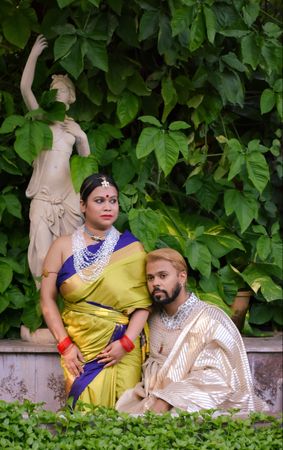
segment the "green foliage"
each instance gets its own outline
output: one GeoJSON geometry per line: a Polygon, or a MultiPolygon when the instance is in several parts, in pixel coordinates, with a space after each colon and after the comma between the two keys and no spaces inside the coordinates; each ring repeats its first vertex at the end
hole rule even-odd
{"type": "Polygon", "coordinates": [[[44,411],[40,405],[25,400],[23,404],[0,401],[0,417],[2,418],[0,426],[0,442],[1,448],[13,448],[13,450],[28,449],[89,449],[93,450],[103,448],[119,450],[134,449],[139,450],[176,449],[189,448],[193,450],[212,448],[217,450],[253,448],[263,450],[271,448],[275,450],[281,449],[282,427],[282,419],[260,413],[253,413],[242,419],[236,416],[236,411],[231,411],[224,415],[215,417],[212,411],[202,411],[198,413],[188,413],[179,411],[176,416],[172,416],[168,413],[160,416],[150,412],[142,416],[132,416],[125,414],[120,414],[115,410],[81,404],[79,409],[73,412],[66,410],[55,413],[48,411],[44,411]]]}
{"type": "Polygon", "coordinates": [[[239,288],[249,287],[254,291],[249,319],[251,324],[276,328],[282,326],[282,295],[281,291],[282,265],[280,182],[282,175],[281,141],[282,105],[282,26],[279,2],[206,0],[199,2],[189,0],[151,1],[101,0],[76,0],[26,1],[2,0],[0,16],[1,127],[0,164],[0,271],[0,336],[15,335],[22,320],[35,328],[41,321],[36,291],[28,271],[26,259],[29,221],[28,214],[29,203],[24,194],[32,169],[31,164],[42,149],[52,148],[52,138],[49,127],[51,121],[62,120],[65,113],[64,105],[54,101],[55,92],[48,92],[49,74],[66,72],[74,79],[77,91],[77,100],[68,113],[78,121],[88,136],[92,154],[86,159],[74,154],[71,159],[72,180],[77,191],[84,176],[98,170],[114,175],[120,189],[121,214],[118,225],[121,230],[129,226],[143,242],[147,250],[168,245],[182,252],[187,259],[190,271],[189,287],[204,299],[227,308],[239,288]],[[33,89],[37,98],[41,98],[39,110],[26,114],[18,87],[26,59],[37,33],[44,33],[50,45],[39,58],[33,89]]]}

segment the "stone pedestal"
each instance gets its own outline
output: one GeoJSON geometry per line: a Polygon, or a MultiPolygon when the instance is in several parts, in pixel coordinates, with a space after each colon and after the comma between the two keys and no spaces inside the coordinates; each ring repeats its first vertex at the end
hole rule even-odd
{"type": "MultiPolygon", "coordinates": [[[[19,340],[0,340],[0,400],[11,401],[28,399],[34,402],[45,402],[45,409],[56,411],[65,405],[65,396],[64,381],[60,364],[60,359],[55,344],[37,345],[31,342],[26,342],[19,340]]],[[[272,412],[282,411],[282,334],[271,338],[244,338],[256,394],[268,403],[272,412]]]]}

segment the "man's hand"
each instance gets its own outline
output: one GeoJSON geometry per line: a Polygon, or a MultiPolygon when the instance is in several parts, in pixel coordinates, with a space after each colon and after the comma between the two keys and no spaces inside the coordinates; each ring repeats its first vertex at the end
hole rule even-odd
{"type": "Polygon", "coordinates": [[[120,340],[117,340],[108,345],[97,357],[98,361],[105,364],[105,367],[109,367],[114,365],[118,363],[123,357],[126,353],[126,352],[119,341],[120,340]]]}
{"type": "Polygon", "coordinates": [[[156,398],[155,402],[153,404],[150,408],[150,410],[156,413],[164,413],[169,411],[172,407],[172,405],[171,405],[165,401],[159,398],[156,398]]]}

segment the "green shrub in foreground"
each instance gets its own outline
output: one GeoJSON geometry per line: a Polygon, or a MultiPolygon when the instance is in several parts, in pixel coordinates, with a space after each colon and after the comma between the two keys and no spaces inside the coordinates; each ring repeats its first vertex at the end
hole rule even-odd
{"type": "Polygon", "coordinates": [[[253,413],[246,419],[240,419],[233,417],[233,411],[227,416],[212,417],[212,411],[191,414],[182,412],[176,417],[166,414],[160,416],[149,412],[143,416],[131,416],[124,414],[120,414],[114,410],[99,407],[94,408],[83,405],[81,411],[72,412],[67,409],[57,413],[43,410],[41,405],[26,401],[22,404],[0,401],[0,449],[22,450],[29,449],[52,449],[57,450],[94,449],[136,450],[141,449],[150,450],[188,449],[192,450],[207,449],[219,450],[226,449],[282,450],[282,420],[259,413],[253,413]]]}

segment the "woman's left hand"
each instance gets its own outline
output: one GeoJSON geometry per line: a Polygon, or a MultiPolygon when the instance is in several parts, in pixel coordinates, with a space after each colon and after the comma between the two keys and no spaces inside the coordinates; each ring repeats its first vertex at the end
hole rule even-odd
{"type": "Polygon", "coordinates": [[[120,340],[117,340],[108,345],[96,358],[97,358],[99,362],[103,363],[106,365],[103,367],[109,367],[114,365],[118,363],[123,357],[126,353],[126,352],[119,341],[120,340]]]}

